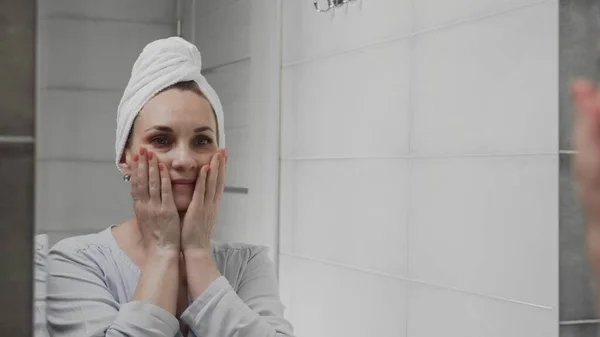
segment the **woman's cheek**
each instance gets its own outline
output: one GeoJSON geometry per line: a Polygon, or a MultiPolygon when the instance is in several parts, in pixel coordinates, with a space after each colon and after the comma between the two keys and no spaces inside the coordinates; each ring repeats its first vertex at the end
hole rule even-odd
{"type": "Polygon", "coordinates": [[[168,157],[163,153],[162,153],[155,149],[153,149],[153,151],[157,158],[159,162],[160,162],[170,167],[170,162],[168,161],[168,157]]]}
{"type": "Polygon", "coordinates": [[[204,153],[199,156],[198,161],[199,167],[210,164],[212,157],[216,152],[215,150],[214,152],[210,152],[204,153]]]}

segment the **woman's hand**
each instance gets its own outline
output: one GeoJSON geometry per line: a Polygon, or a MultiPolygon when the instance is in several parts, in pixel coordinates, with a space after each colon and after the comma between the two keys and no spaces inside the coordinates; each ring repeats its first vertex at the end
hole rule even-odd
{"type": "Polygon", "coordinates": [[[142,147],[133,157],[131,180],[131,195],[133,199],[134,209],[139,229],[141,233],[143,243],[149,254],[159,251],[175,252],[179,257],[181,232],[180,219],[173,198],[169,174],[164,164],[158,162],[157,156],[142,147]]]}
{"type": "Polygon", "coordinates": [[[213,155],[209,164],[201,167],[196,183],[192,199],[183,220],[181,235],[181,248],[185,255],[189,251],[208,251],[210,248],[210,243],[213,227],[223,191],[224,189],[225,171],[227,160],[227,156],[224,150],[220,150],[213,155]]]}
{"type": "Polygon", "coordinates": [[[577,184],[579,197],[583,208],[586,228],[586,249],[593,268],[596,281],[600,283],[600,95],[596,86],[587,81],[577,80],[572,84],[571,91],[572,97],[575,107],[575,115],[574,140],[576,153],[574,159],[574,171],[577,184]]]}

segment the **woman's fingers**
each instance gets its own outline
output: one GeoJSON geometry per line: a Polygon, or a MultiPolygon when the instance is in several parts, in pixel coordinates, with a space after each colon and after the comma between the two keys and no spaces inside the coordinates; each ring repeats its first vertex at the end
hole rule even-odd
{"type": "Polygon", "coordinates": [[[213,202],[215,197],[217,184],[217,179],[219,174],[220,168],[220,161],[223,156],[222,151],[217,151],[219,152],[215,153],[211,159],[210,166],[210,170],[209,170],[206,184],[205,199],[204,197],[205,202],[213,202]]]}
{"type": "Polygon", "coordinates": [[[137,177],[137,189],[136,193],[141,201],[145,201],[149,199],[148,178],[148,169],[147,150],[142,147],[139,151],[139,158],[137,172],[136,171],[137,177]]]}
{"type": "Polygon", "coordinates": [[[137,173],[138,168],[139,156],[136,152],[132,158],[131,170],[130,179],[131,189],[131,193],[130,191],[133,200],[135,201],[139,201],[139,199],[137,191],[138,185],[137,187],[138,182],[137,173]]]}
{"type": "MultiPolygon", "coordinates": [[[[578,133],[577,136],[589,136],[591,131],[597,133],[598,125],[593,122],[598,120],[598,97],[596,88],[592,83],[582,80],[578,80],[573,83],[571,93],[573,101],[575,104],[575,118],[577,127],[583,127],[583,129],[577,129],[578,133]],[[578,132],[580,131],[586,131],[584,132],[578,132]]],[[[582,146],[586,144],[578,144],[582,146]]]]}
{"type": "Polygon", "coordinates": [[[598,101],[598,95],[595,88],[591,84],[586,82],[578,81],[573,84],[572,94],[575,105],[576,114],[575,119],[574,138],[575,148],[579,154],[575,156],[576,173],[579,178],[584,180],[589,183],[588,179],[595,179],[598,175],[598,167],[600,164],[600,125],[599,121],[600,111],[598,101]]]}
{"type": "Polygon", "coordinates": [[[197,178],[192,200],[194,207],[203,207],[205,199],[205,194],[207,179],[209,173],[210,167],[209,165],[203,165],[201,168],[197,178]]]}
{"type": "Polygon", "coordinates": [[[226,166],[228,157],[227,156],[225,152],[223,152],[223,156],[221,158],[219,166],[219,170],[216,185],[216,189],[214,201],[216,202],[220,201],[221,198],[224,191],[225,183],[226,166]]]}
{"type": "Polygon", "coordinates": [[[585,210],[589,225],[600,226],[600,212],[600,97],[596,88],[592,83],[582,80],[576,80],[571,87],[571,93],[574,104],[575,116],[574,138],[575,148],[577,152],[574,159],[574,172],[576,176],[580,199],[585,210]]]}
{"type": "Polygon", "coordinates": [[[154,153],[150,151],[147,152],[148,164],[148,180],[149,198],[151,202],[157,205],[161,203],[161,186],[160,173],[158,167],[158,159],[154,153]]]}
{"type": "Polygon", "coordinates": [[[159,163],[158,166],[160,177],[160,182],[161,186],[160,191],[160,202],[164,205],[170,205],[168,206],[174,205],[174,200],[172,192],[172,187],[169,173],[166,167],[163,163],[159,163]]]}

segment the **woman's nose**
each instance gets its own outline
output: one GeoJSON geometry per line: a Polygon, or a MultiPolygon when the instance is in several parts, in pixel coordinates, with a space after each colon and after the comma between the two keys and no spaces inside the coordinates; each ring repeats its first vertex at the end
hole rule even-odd
{"type": "Polygon", "coordinates": [[[192,170],[197,168],[199,164],[190,149],[185,146],[181,146],[173,149],[174,153],[172,155],[172,165],[173,169],[182,170],[192,170]]]}

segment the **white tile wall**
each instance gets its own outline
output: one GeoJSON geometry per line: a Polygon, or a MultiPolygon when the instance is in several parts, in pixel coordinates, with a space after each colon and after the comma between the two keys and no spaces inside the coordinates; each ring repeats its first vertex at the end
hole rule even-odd
{"type": "MultiPolygon", "coordinates": [[[[249,206],[248,195],[233,193],[225,193],[222,198],[220,209],[218,213],[216,223],[213,234],[213,238],[218,241],[241,242],[254,243],[263,241],[260,237],[260,231],[256,230],[261,224],[254,224],[248,221],[249,206]]],[[[233,161],[229,161],[228,166],[234,166],[233,161]]],[[[231,175],[228,172],[228,180],[231,175]]]]}
{"type": "Polygon", "coordinates": [[[199,18],[209,15],[218,10],[226,7],[235,2],[240,0],[194,0],[197,10],[196,17],[199,18]]]}
{"type": "Polygon", "coordinates": [[[52,246],[62,240],[66,238],[77,236],[86,235],[90,234],[90,230],[83,229],[79,229],[75,231],[65,230],[49,230],[47,236],[48,234],[48,241],[50,246],[52,246]]]}
{"type": "Polygon", "coordinates": [[[124,183],[114,163],[110,162],[49,160],[37,162],[37,180],[36,221],[39,230],[70,231],[79,231],[83,230],[96,231],[107,227],[112,224],[121,223],[133,215],[128,185],[124,183]]]}
{"type": "Polygon", "coordinates": [[[38,159],[78,159],[83,160],[106,161],[114,160],[114,136],[116,128],[116,115],[117,107],[122,95],[120,91],[41,89],[38,94],[38,102],[40,109],[38,116],[38,136],[37,153],[38,159]]]}
{"type": "Polygon", "coordinates": [[[250,98],[250,70],[251,64],[250,60],[240,62],[218,68],[204,74],[207,80],[218,94],[223,106],[224,111],[226,111],[225,128],[239,128],[248,126],[250,122],[249,104],[250,98]]]}
{"type": "Polygon", "coordinates": [[[40,0],[38,3],[38,11],[40,19],[57,18],[94,19],[113,21],[146,22],[169,24],[174,24],[176,19],[175,10],[175,4],[173,1],[157,0],[105,0],[101,1],[91,0],[40,0]]]}
{"type": "Polygon", "coordinates": [[[226,138],[226,145],[229,158],[227,169],[227,186],[244,187],[248,187],[249,184],[252,177],[249,172],[245,169],[249,160],[252,160],[251,151],[252,150],[247,140],[251,137],[249,130],[246,126],[241,128],[225,128],[226,138]]]}
{"type": "Polygon", "coordinates": [[[325,13],[316,13],[312,1],[282,0],[283,4],[283,61],[284,65],[292,64],[322,56],[362,47],[409,35],[411,31],[412,20],[410,0],[364,0],[353,3],[349,6],[325,13]]]}
{"type": "Polygon", "coordinates": [[[558,1],[452,1],[452,9],[446,1],[364,1],[334,12],[316,14],[310,2],[283,1],[282,149],[281,184],[280,278],[282,295],[298,335],[339,336],[558,336],[558,158],[558,102],[554,99],[558,85],[558,1]]]}
{"type": "Polygon", "coordinates": [[[485,19],[416,36],[415,40],[413,102],[414,111],[412,125],[413,136],[412,151],[417,154],[512,153],[550,153],[556,151],[558,144],[558,119],[550,117],[558,115],[558,106],[555,99],[548,99],[551,85],[557,84],[558,72],[557,5],[551,1],[540,5],[530,6],[485,19]]]}
{"type": "Polygon", "coordinates": [[[45,0],[38,3],[38,91],[37,114],[36,223],[37,232],[48,233],[51,245],[64,237],[90,233],[103,229],[114,223],[121,223],[131,215],[130,195],[114,163],[114,143],[117,106],[134,62],[144,46],[150,41],[172,35],[175,31],[175,2],[166,0],[151,0],[103,1],[101,6],[97,1],[45,0]]]}
{"type": "Polygon", "coordinates": [[[283,276],[281,282],[287,277],[292,285],[290,302],[292,310],[296,336],[328,337],[333,336],[356,337],[372,336],[393,337],[405,335],[406,327],[406,285],[396,279],[305,260],[283,255],[280,261],[282,271],[291,271],[292,275],[283,276]]]}
{"type": "Polygon", "coordinates": [[[250,23],[251,18],[250,14],[251,4],[249,0],[238,0],[231,3],[223,3],[218,8],[204,15],[204,8],[201,1],[197,2],[196,6],[195,29],[194,40],[202,54],[202,60],[203,68],[211,68],[246,59],[250,57],[250,23]]]}
{"type": "Polygon", "coordinates": [[[329,160],[317,161],[284,162],[282,168],[282,209],[280,250],[286,252],[399,276],[406,276],[406,240],[408,200],[408,165],[406,160],[358,160],[344,161],[329,160]]]}
{"type": "Polygon", "coordinates": [[[141,51],[146,44],[156,39],[170,36],[174,34],[174,25],[121,22],[114,22],[102,20],[89,20],[55,19],[39,21],[39,44],[40,52],[39,84],[40,88],[57,87],[101,89],[107,90],[124,89],[130,76],[133,64],[141,51]]]}
{"type": "Polygon", "coordinates": [[[517,156],[513,157],[495,157],[435,159],[423,159],[412,161],[410,179],[411,218],[409,232],[409,275],[416,279],[473,292],[514,299],[549,306],[557,306],[556,290],[558,286],[556,253],[558,249],[557,235],[554,231],[557,225],[558,173],[556,169],[558,162],[557,156],[517,156]]]}
{"type": "Polygon", "coordinates": [[[282,156],[287,157],[360,157],[404,155],[408,153],[409,141],[409,47],[407,40],[402,40],[372,49],[342,55],[286,68],[283,73],[282,122],[285,131],[282,135],[282,156]]]}
{"type": "Polygon", "coordinates": [[[558,336],[558,329],[557,318],[552,311],[520,304],[493,299],[479,297],[431,287],[422,287],[412,285],[408,291],[407,336],[414,337],[449,336],[522,337],[541,336],[558,336]]]}
{"type": "Polygon", "coordinates": [[[429,0],[414,1],[414,17],[415,27],[417,31],[435,28],[445,25],[456,23],[465,20],[475,20],[506,11],[513,10],[539,3],[544,1],[536,0],[456,0],[451,1],[429,0]]]}

